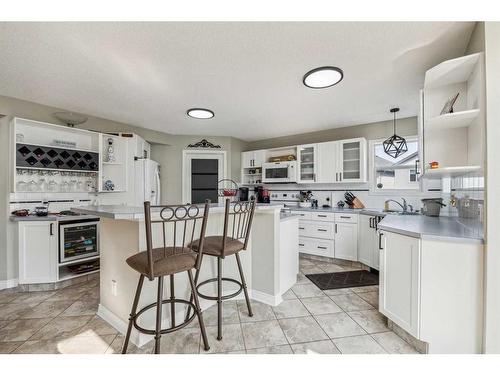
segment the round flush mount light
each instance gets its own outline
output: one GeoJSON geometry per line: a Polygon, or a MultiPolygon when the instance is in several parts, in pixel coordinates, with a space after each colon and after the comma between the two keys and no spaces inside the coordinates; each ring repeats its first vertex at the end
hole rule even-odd
{"type": "Polygon", "coordinates": [[[303,78],[303,84],[310,88],[318,89],[330,87],[335,85],[340,82],[343,78],[343,71],[339,68],[331,66],[326,66],[313,69],[306,73],[303,78]]]}
{"type": "Polygon", "coordinates": [[[200,119],[209,119],[214,117],[214,112],[210,110],[202,108],[192,108],[187,111],[187,115],[193,118],[200,119]]]}

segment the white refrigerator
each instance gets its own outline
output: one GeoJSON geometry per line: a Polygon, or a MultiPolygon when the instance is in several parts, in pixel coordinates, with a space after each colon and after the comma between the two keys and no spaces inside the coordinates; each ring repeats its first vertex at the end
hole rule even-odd
{"type": "Polygon", "coordinates": [[[143,201],[150,201],[152,205],[160,205],[160,193],[161,189],[160,182],[160,166],[156,161],[149,159],[139,159],[135,161],[135,199],[134,206],[143,206],[143,201]]]}

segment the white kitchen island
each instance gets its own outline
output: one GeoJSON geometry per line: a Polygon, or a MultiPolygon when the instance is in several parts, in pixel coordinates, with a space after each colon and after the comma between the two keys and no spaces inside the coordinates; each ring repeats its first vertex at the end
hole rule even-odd
{"type": "MultiPolygon", "coordinates": [[[[122,333],[125,333],[132,304],[139,277],[138,273],[126,264],[126,259],[135,253],[146,250],[143,207],[135,207],[115,205],[73,207],[74,212],[97,216],[101,218],[100,231],[100,302],[97,314],[122,333]]],[[[297,218],[287,218],[287,225],[281,225],[280,211],[283,205],[273,204],[257,204],[248,249],[240,253],[243,268],[251,298],[258,301],[272,305],[278,305],[282,300],[282,293],[293,285],[283,285],[285,280],[294,280],[299,267],[284,267],[285,262],[291,264],[288,260],[284,261],[283,252],[298,259],[298,233],[287,234],[280,232],[295,227],[289,225],[289,220],[297,220],[297,218]],[[282,237],[288,238],[286,249],[279,245],[282,237]],[[293,240],[296,236],[295,247],[293,240]],[[283,273],[288,273],[286,278],[283,273]]],[[[221,235],[223,230],[224,206],[220,204],[211,204],[209,214],[206,235],[221,235]]],[[[186,273],[175,275],[175,297],[189,299],[190,288],[186,273]]],[[[143,306],[156,301],[157,283],[146,280],[141,295],[139,306],[143,306]]],[[[216,276],[216,257],[204,256],[199,282],[216,276]]],[[[235,256],[228,256],[223,263],[223,276],[239,280],[239,276],[235,256]]],[[[144,313],[140,323],[142,327],[154,327],[154,309],[144,313]]],[[[134,330],[130,339],[139,346],[152,339],[152,336],[143,335],[134,330]]],[[[201,290],[204,294],[216,295],[215,284],[207,284],[201,290]]],[[[185,311],[183,305],[178,305],[176,321],[183,319],[185,311]]],[[[235,290],[236,285],[227,283],[223,287],[225,295],[235,290]]],[[[200,299],[201,309],[205,309],[216,302],[200,299]]],[[[161,246],[161,235],[153,231],[153,236],[159,243],[153,243],[154,247],[161,246]]],[[[164,308],[165,326],[169,324],[169,308],[164,308]]],[[[165,278],[165,299],[170,288],[169,278],[165,278]]],[[[237,296],[243,298],[243,294],[237,296]]]]}

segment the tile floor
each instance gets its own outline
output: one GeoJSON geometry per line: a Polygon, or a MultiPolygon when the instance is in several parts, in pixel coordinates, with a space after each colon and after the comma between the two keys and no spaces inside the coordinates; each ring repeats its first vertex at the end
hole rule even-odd
{"type": "MultiPolygon", "coordinates": [[[[405,353],[417,353],[412,347],[388,329],[386,319],[377,311],[378,287],[366,287],[336,290],[321,291],[303,275],[308,272],[332,272],[350,270],[350,266],[333,264],[319,260],[301,257],[299,281],[284,296],[284,300],[277,308],[253,301],[254,317],[248,316],[244,300],[224,302],[223,341],[216,341],[217,319],[215,306],[203,312],[211,347],[208,353],[261,354],[268,353],[279,354],[326,353],[330,354],[405,353]]],[[[15,289],[0,290],[0,353],[120,353],[124,337],[96,315],[99,290],[98,279],[51,292],[21,292],[15,289]]],[[[189,326],[170,335],[162,336],[162,353],[206,353],[201,347],[201,339],[197,321],[189,326]]],[[[129,346],[129,353],[152,353],[153,341],[140,348],[129,346]]]]}

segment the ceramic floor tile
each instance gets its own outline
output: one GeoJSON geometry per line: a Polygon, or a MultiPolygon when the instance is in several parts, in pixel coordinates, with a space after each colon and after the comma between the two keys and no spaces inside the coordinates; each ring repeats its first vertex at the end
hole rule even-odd
{"type": "Polygon", "coordinates": [[[0,342],[0,354],[8,354],[12,352],[22,344],[24,342],[0,342]]]}
{"type": "Polygon", "coordinates": [[[294,294],[292,289],[290,289],[282,295],[283,300],[287,300],[296,299],[299,298],[294,294]]]}
{"type": "Polygon", "coordinates": [[[371,292],[377,292],[379,291],[379,287],[378,285],[375,285],[371,286],[355,287],[351,288],[352,291],[356,293],[371,292]]]}
{"type": "Polygon", "coordinates": [[[356,293],[358,296],[370,304],[375,308],[378,309],[379,305],[379,292],[377,291],[373,291],[375,292],[370,292],[356,293]]]}
{"type": "Polygon", "coordinates": [[[327,264],[319,266],[323,272],[328,273],[341,272],[345,272],[345,268],[341,266],[334,264],[327,264]]]}
{"type": "MultiPolygon", "coordinates": [[[[195,354],[199,353],[199,349],[201,333],[200,329],[198,327],[192,328],[187,327],[171,333],[162,335],[160,345],[160,353],[165,354],[195,354]]],[[[154,339],[150,344],[154,352],[154,339]]]]}
{"type": "MultiPolygon", "coordinates": [[[[240,322],[239,317],[238,309],[235,301],[224,301],[222,305],[222,320],[223,324],[235,324],[240,322]]],[[[203,319],[206,326],[210,326],[217,325],[218,317],[218,311],[217,304],[211,306],[207,309],[203,311],[203,319]]]]}
{"type": "Polygon", "coordinates": [[[33,311],[33,309],[38,303],[27,304],[25,303],[9,303],[7,304],[0,304],[0,320],[14,320],[18,319],[27,314],[33,311]]]}
{"type": "Polygon", "coordinates": [[[314,316],[314,317],[322,328],[328,335],[331,338],[345,337],[348,336],[363,335],[367,333],[350,317],[345,312],[330,314],[314,316]]]}
{"type": "Polygon", "coordinates": [[[290,344],[297,343],[315,341],[323,340],[328,338],[327,334],[323,330],[312,316],[307,316],[309,317],[293,318],[279,320],[279,323],[287,339],[290,344]]]}
{"type": "Polygon", "coordinates": [[[95,315],[97,312],[99,301],[98,299],[84,299],[73,302],[60,316],[70,316],[95,315]]]}
{"type": "MultiPolygon", "coordinates": [[[[129,343],[126,354],[151,354],[153,350],[154,346],[154,341],[153,339],[139,348],[129,341],[129,343]]],[[[122,354],[123,345],[125,337],[119,333],[116,337],[105,352],[107,354],[122,354]]]]}
{"type": "Polygon", "coordinates": [[[272,320],[276,319],[275,315],[271,306],[257,301],[251,300],[251,304],[253,315],[252,317],[249,316],[247,306],[245,300],[238,300],[237,305],[241,322],[252,322],[261,321],[272,320]]]}
{"type": "Polygon", "coordinates": [[[348,313],[354,321],[360,325],[366,332],[371,333],[385,332],[389,330],[387,326],[387,319],[381,314],[376,310],[365,310],[363,311],[356,311],[348,313]]]}
{"type": "Polygon", "coordinates": [[[265,322],[247,323],[241,323],[246,350],[251,349],[289,344],[288,343],[285,336],[278,322],[279,321],[263,321],[265,322]]]}
{"type": "Polygon", "coordinates": [[[14,351],[14,353],[35,354],[35,353],[44,354],[104,354],[117,335],[96,336],[80,336],[65,338],[55,339],[44,341],[27,341],[14,351]]]}
{"type": "Polygon", "coordinates": [[[10,288],[6,289],[0,290],[0,304],[8,303],[19,297],[19,293],[20,293],[17,288],[10,288]]]}
{"type": "Polygon", "coordinates": [[[332,340],[342,354],[387,354],[385,350],[369,335],[363,335],[365,336],[346,337],[332,340]]]}
{"type": "Polygon", "coordinates": [[[299,257],[299,266],[314,266],[315,264],[313,260],[307,258],[299,257]]]}
{"type": "Polygon", "coordinates": [[[334,295],[330,297],[337,305],[345,311],[355,311],[368,310],[373,309],[373,306],[368,303],[355,294],[334,295]]]}
{"type": "Polygon", "coordinates": [[[46,301],[75,301],[81,298],[82,298],[85,293],[85,291],[80,291],[70,288],[63,288],[65,289],[58,290],[53,296],[49,297],[46,301]]]}
{"type": "Polygon", "coordinates": [[[316,297],[323,296],[324,294],[319,288],[314,285],[315,284],[309,283],[311,284],[298,284],[292,287],[292,289],[295,295],[299,298],[316,297]]]}
{"type": "Polygon", "coordinates": [[[0,328],[0,342],[17,341],[25,341],[32,337],[33,335],[43,327],[52,319],[47,318],[45,319],[24,319],[11,321],[7,324],[0,328]]]}
{"type": "Polygon", "coordinates": [[[291,345],[279,345],[281,346],[263,347],[265,348],[250,349],[245,352],[248,354],[293,354],[293,352],[290,346],[291,345]]]}
{"type": "Polygon", "coordinates": [[[46,301],[37,305],[30,310],[21,316],[22,319],[33,318],[48,318],[55,317],[61,313],[65,310],[71,305],[72,301],[46,301]]]}
{"type": "Polygon", "coordinates": [[[301,317],[310,315],[309,311],[308,311],[298,298],[293,300],[286,300],[282,302],[277,306],[271,307],[274,313],[278,319],[296,317],[301,317]]]}
{"type": "Polygon", "coordinates": [[[227,352],[245,349],[242,331],[240,324],[225,324],[223,327],[222,336],[222,340],[217,340],[217,327],[215,326],[207,327],[207,334],[210,346],[210,350],[207,352],[203,350],[203,344],[201,339],[200,342],[200,353],[218,353],[227,352]]]}
{"type": "Polygon", "coordinates": [[[338,295],[349,294],[353,293],[351,289],[349,288],[341,288],[339,289],[335,289],[323,290],[323,291],[326,295],[331,296],[338,295]]]}
{"type": "Polygon", "coordinates": [[[312,283],[304,274],[299,272],[299,274],[297,276],[297,280],[296,285],[299,284],[312,284],[312,283]]]}
{"type": "Polygon", "coordinates": [[[335,346],[331,340],[324,340],[320,341],[310,342],[305,343],[293,344],[291,346],[294,354],[340,354],[340,352],[335,346]]]}
{"type": "Polygon", "coordinates": [[[342,309],[338,306],[327,296],[319,297],[305,298],[301,299],[301,301],[307,309],[312,315],[318,315],[332,313],[342,312],[342,309]]]}
{"type": "Polygon", "coordinates": [[[34,303],[38,303],[42,302],[56,294],[56,292],[54,291],[47,291],[43,292],[29,292],[19,293],[18,297],[11,302],[16,303],[28,303],[26,304],[34,303]]]}
{"type": "Polygon", "coordinates": [[[118,331],[114,328],[108,323],[98,316],[96,315],[87,323],[82,327],[79,333],[81,335],[91,335],[95,334],[100,335],[107,335],[118,334],[118,331]]]}
{"type": "Polygon", "coordinates": [[[85,299],[90,298],[99,299],[100,297],[100,290],[97,288],[91,288],[91,289],[83,294],[82,298],[85,299]]]}
{"type": "Polygon", "coordinates": [[[403,340],[393,332],[385,332],[383,333],[378,333],[370,335],[387,351],[392,354],[419,354],[413,347],[403,340]]]}
{"type": "Polygon", "coordinates": [[[92,317],[90,316],[66,317],[59,316],[51,320],[49,324],[46,325],[35,334],[30,340],[49,340],[64,337],[68,337],[75,336],[79,335],[82,328],[89,322],[92,317]]]}
{"type": "Polygon", "coordinates": [[[314,266],[300,266],[299,269],[301,273],[306,274],[314,274],[323,273],[324,271],[320,268],[318,266],[312,265],[314,266]]]}

